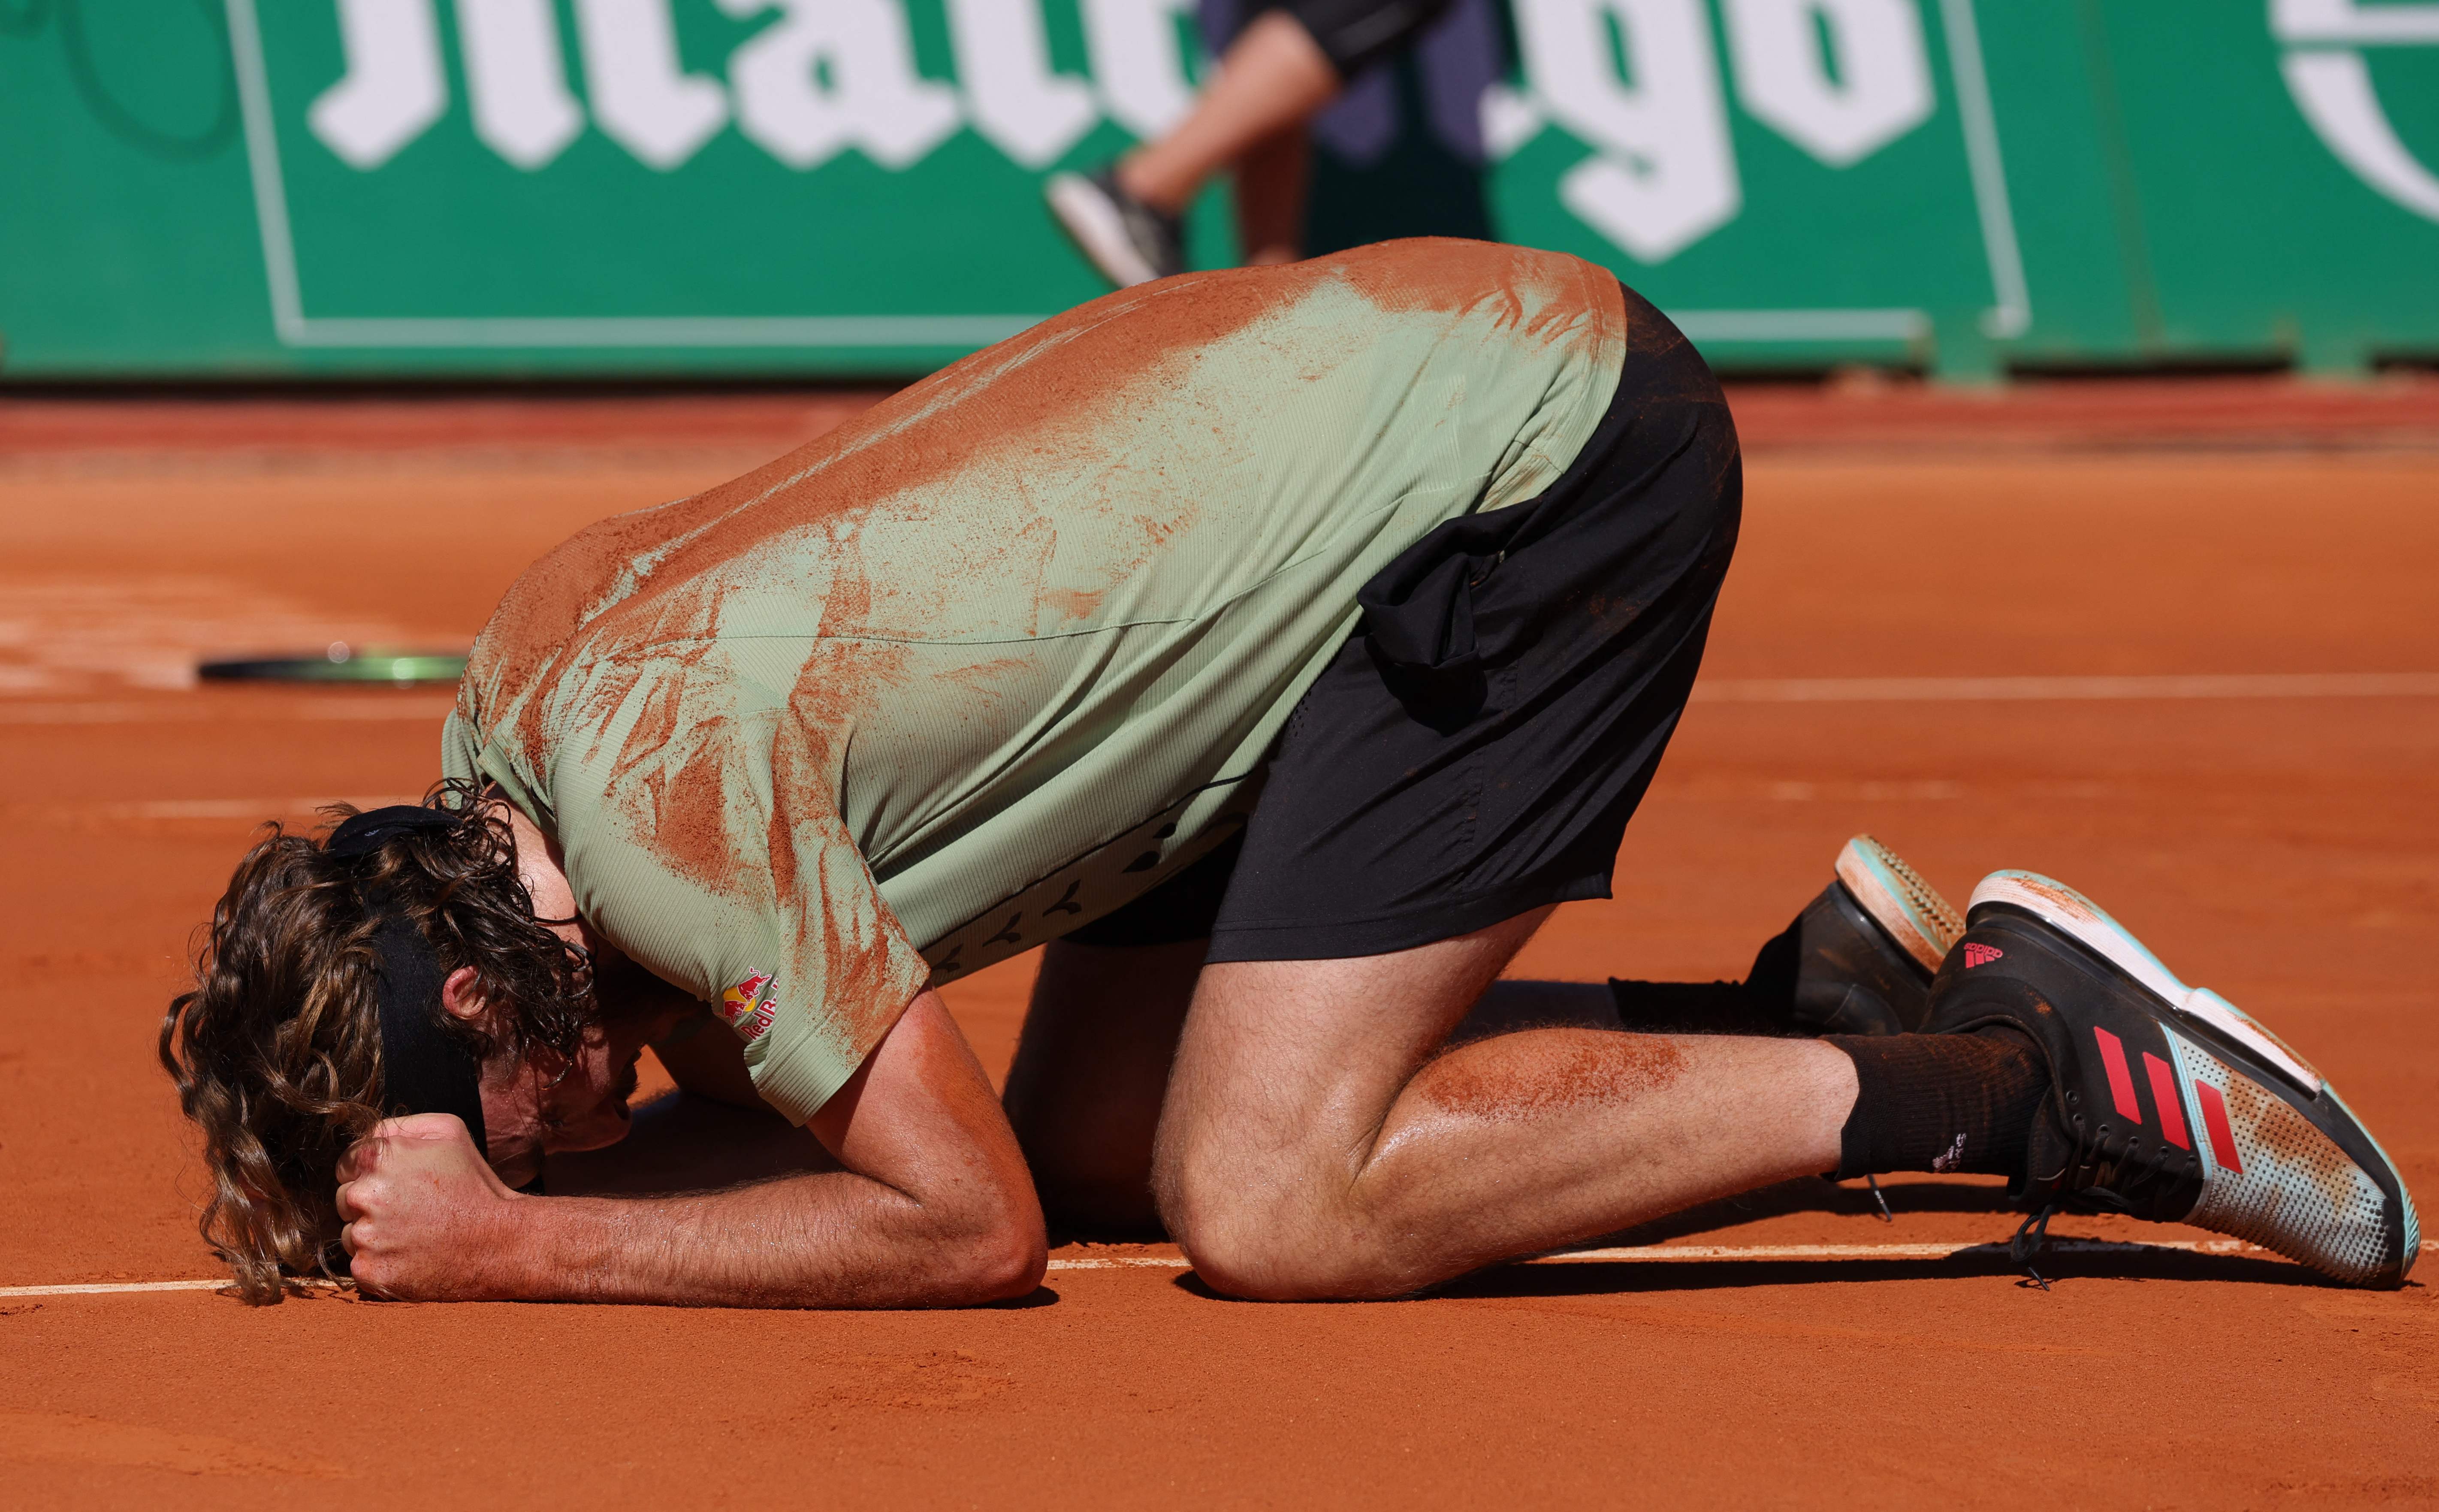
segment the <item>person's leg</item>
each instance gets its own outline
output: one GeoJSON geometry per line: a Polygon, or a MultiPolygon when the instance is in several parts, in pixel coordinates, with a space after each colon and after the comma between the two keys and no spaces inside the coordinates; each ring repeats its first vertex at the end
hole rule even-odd
{"type": "MultiPolygon", "coordinates": [[[[1063,940],[1047,947],[1003,1098],[1054,1231],[1102,1239],[1156,1236],[1162,1230],[1151,1189],[1152,1150],[1158,1119],[1207,941],[1142,947],[1097,947],[1063,940]]],[[[1614,993],[1600,983],[1518,980],[1496,982],[1450,1037],[1450,1045],[1528,1028],[1618,1029],[1614,993]]]]}
{"type": "Polygon", "coordinates": [[[1344,84],[1336,65],[1302,24],[1285,10],[1269,10],[1258,16],[1225,52],[1217,77],[1181,123],[1159,140],[1145,144],[1120,160],[1115,170],[1119,187],[1164,214],[1178,216],[1211,175],[1283,128],[1297,127],[1334,98],[1344,84]]]}
{"type": "Polygon", "coordinates": [[[1263,9],[1225,50],[1219,72],[1184,120],[1166,133],[1095,171],[1053,174],[1042,186],[1048,207],[1079,250],[1111,281],[1125,288],[1185,272],[1182,215],[1208,177],[1236,162],[1264,206],[1246,244],[1249,262],[1292,260],[1301,227],[1302,126],[1363,69],[1411,42],[1445,7],[1447,0],[1285,0],[1263,9]],[[1291,233],[1275,236],[1273,222],[1284,219],[1291,233]]]}
{"type": "Polygon", "coordinates": [[[1647,1036],[1576,1028],[1533,1029],[1484,1038],[1443,1051],[1445,1041],[1549,911],[1544,908],[1475,933],[1391,954],[1335,960],[1220,962],[1202,969],[1161,1120],[1153,1172],[1162,1213],[1205,1282],[1233,1295],[1273,1299],[1398,1295],[1505,1258],[1576,1242],[1717,1197],[1836,1168],[1858,1086],[1854,1060],[1819,1041],[1647,1036]]]}
{"type": "Polygon", "coordinates": [[[1058,940],[1046,948],[1003,1098],[1053,1231],[1104,1237],[1150,1237],[1161,1229],[1150,1190],[1150,1151],[1174,1054],[1208,941],[1201,938],[1165,944],[1109,947],[1058,940]]]}

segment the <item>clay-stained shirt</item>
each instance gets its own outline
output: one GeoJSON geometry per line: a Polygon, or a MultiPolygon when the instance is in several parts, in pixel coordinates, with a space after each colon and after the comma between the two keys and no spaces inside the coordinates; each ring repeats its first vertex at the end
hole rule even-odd
{"type": "Polygon", "coordinates": [[[1140,896],[1224,837],[1291,707],[1357,623],[1357,589],[1443,520],[1531,499],[1584,447],[1615,389],[1626,347],[1625,305],[1611,275],[1562,255],[1456,240],[1384,244],[1283,268],[1189,275],[1102,297],[952,365],[788,456],[698,497],[601,522],[540,560],[507,594],[478,643],[443,740],[450,776],[492,780],[561,847],[579,908],[605,937],[655,973],[709,1003],[739,1036],[763,1097],[800,1122],[840,1088],[921,988],[1040,943],[1140,896]]]}

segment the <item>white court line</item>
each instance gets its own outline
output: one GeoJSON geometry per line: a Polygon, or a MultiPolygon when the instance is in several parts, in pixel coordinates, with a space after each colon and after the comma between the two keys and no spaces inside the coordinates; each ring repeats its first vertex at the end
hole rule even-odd
{"type": "MultiPolygon", "coordinates": [[[[1527,1264],[1938,1260],[1964,1255],[1993,1256],[2005,1254],[2005,1239],[1967,1243],[1802,1244],[1746,1246],[1661,1245],[1560,1252],[1518,1262],[1527,1264]]],[[[2138,1255],[2148,1253],[2219,1254],[2270,1254],[2267,1249],[2234,1239],[2134,1242],[2054,1238],[2044,1248],[2050,1254],[2138,1255]]],[[[219,1290],[232,1284],[225,1278],[0,1287],[0,1299],[79,1295],[219,1290]]],[[[1184,1271],[1191,1266],[1182,1255],[1058,1257],[1046,1262],[1049,1272],[1067,1272],[1140,1269],[1184,1271]]],[[[2420,1253],[2439,1252],[2439,1241],[2425,1241],[2420,1253]]],[[[309,1288],[334,1284],[310,1281],[309,1288]]]]}
{"type": "MultiPolygon", "coordinates": [[[[1802,1244],[1750,1246],[1662,1245],[1558,1252],[1515,1262],[1528,1264],[1831,1261],[1836,1260],[1937,1260],[1970,1254],[2005,1254],[2006,1240],[1962,1243],[1802,1244]]],[[[2224,1254],[2273,1253],[2235,1239],[2143,1242],[2059,1239],[2048,1242],[2048,1253],[2136,1254],[2158,1252],[2224,1254]]],[[[1114,1256],[1051,1259],[1050,1270],[1153,1269],[1187,1270],[1190,1264],[1182,1256],[1114,1256]]]]}
{"type": "Polygon", "coordinates": [[[444,718],[454,706],[454,696],[428,697],[381,695],[302,700],[293,703],[231,705],[165,699],[157,702],[0,703],[0,724],[45,724],[57,725],[262,720],[351,721],[436,720],[444,718]]]}
{"type": "Polygon", "coordinates": [[[2351,674],[2273,674],[1862,678],[1713,680],[1698,683],[1690,696],[1693,703],[1806,703],[2092,701],[2233,699],[2439,697],[2439,673],[2355,673],[2351,674]]]}
{"type": "Polygon", "coordinates": [[[210,1279],[188,1279],[151,1282],[76,1284],[0,1288],[0,1298],[65,1296],[74,1295],[211,1290],[226,1288],[232,1284],[228,1277],[210,1279]]]}

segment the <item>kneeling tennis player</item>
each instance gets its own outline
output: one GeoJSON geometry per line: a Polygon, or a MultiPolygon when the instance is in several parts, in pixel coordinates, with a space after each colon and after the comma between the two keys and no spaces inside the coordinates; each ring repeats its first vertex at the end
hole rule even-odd
{"type": "Polygon", "coordinates": [[[2186,987],[2088,899],[2029,873],[1994,874],[1961,918],[1886,849],[1860,838],[1742,984],[1533,989],[1493,981],[1558,902],[1606,896],[1620,839],[1687,701],[1739,523],[1740,457],[1720,389],[1677,329],[1604,271],[1563,256],[1461,241],[1401,241],[1282,268],[1183,276],[1106,296],[957,364],[782,460],[694,498],[596,525],[530,568],[484,631],[447,727],[432,801],[349,817],[325,837],[273,834],[242,861],[161,1041],[215,1177],[203,1227],[254,1299],[326,1266],[383,1295],[817,1306],[970,1305],[1028,1293],[1043,1274],[1046,1228],[1172,1235],[1210,1287],[1252,1298],[1385,1297],[1794,1176],[1940,1169],[2009,1177],[2029,1262],[2048,1214],[2070,1201],[2208,1224],[2361,1284],[2398,1284],[2419,1243],[2396,1171],[2307,1062],[2223,998],[2186,987]],[[1004,1101],[939,1002],[942,983],[1048,944],[1004,1101]],[[645,1043],[687,1091],[614,1152],[645,1043]]]}

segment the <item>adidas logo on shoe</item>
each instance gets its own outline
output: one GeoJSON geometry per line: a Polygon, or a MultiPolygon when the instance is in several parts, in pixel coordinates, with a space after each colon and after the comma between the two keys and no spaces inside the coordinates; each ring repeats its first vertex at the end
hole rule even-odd
{"type": "Polygon", "coordinates": [[[1964,944],[1963,951],[1967,969],[1979,968],[2003,956],[2004,952],[1998,948],[1976,942],[1964,944]]]}

